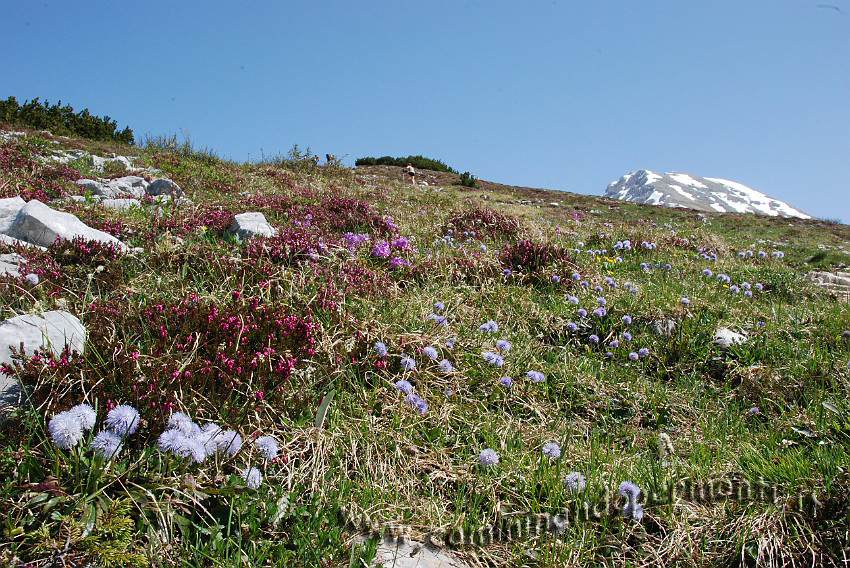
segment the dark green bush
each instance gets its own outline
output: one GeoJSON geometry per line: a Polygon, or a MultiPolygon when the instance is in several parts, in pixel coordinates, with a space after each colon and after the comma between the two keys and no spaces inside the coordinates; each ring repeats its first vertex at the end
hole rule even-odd
{"type": "Polygon", "coordinates": [[[401,157],[394,158],[390,156],[384,156],[379,158],[367,157],[355,160],[355,166],[388,165],[403,167],[410,163],[415,167],[413,168],[452,173],[458,173],[457,171],[439,160],[431,159],[419,155],[415,156],[401,157]]]}
{"type": "Polygon", "coordinates": [[[454,184],[472,188],[476,187],[477,183],[477,178],[468,172],[464,172],[460,177],[460,179],[454,184]]]}
{"type": "Polygon", "coordinates": [[[61,101],[51,105],[48,101],[41,102],[38,98],[19,104],[15,97],[10,97],[4,101],[0,101],[0,123],[25,127],[40,130],[48,130],[57,135],[73,135],[96,140],[114,141],[127,144],[134,144],[133,131],[128,127],[116,132],[117,122],[108,116],[102,117],[94,116],[86,109],[75,113],[73,108],[68,105],[62,106],[61,101]]]}

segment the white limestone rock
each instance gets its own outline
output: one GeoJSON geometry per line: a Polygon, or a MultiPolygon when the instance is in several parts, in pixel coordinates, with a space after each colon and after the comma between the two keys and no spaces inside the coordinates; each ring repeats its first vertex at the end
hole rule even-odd
{"type": "Polygon", "coordinates": [[[719,327],[714,334],[714,344],[723,348],[727,348],[745,342],[747,338],[745,335],[738,333],[724,327],[719,327]]]}
{"type": "Polygon", "coordinates": [[[267,221],[263,213],[257,212],[249,212],[235,215],[234,219],[229,231],[244,240],[259,236],[266,237],[272,237],[276,235],[276,231],[267,221]]]}
{"type": "Polygon", "coordinates": [[[87,226],[73,214],[56,211],[35,199],[27,203],[18,213],[7,234],[13,238],[46,247],[54,243],[57,237],[61,240],[70,240],[76,237],[107,243],[111,243],[119,247],[123,251],[127,249],[126,245],[111,235],[87,226]]]}
{"type": "MultiPolygon", "coordinates": [[[[36,350],[44,351],[46,349],[58,356],[66,346],[83,354],[86,338],[86,329],[78,318],[71,313],[59,310],[46,312],[41,315],[31,314],[15,317],[0,323],[0,364],[9,364],[13,362],[12,349],[19,350],[22,343],[26,354],[30,355],[36,350]]],[[[17,379],[0,374],[0,407],[19,404],[20,392],[20,385],[17,379]]]]}

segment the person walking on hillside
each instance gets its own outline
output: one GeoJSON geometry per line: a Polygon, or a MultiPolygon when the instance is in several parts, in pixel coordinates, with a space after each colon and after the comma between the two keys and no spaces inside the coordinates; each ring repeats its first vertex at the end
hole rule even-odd
{"type": "Polygon", "coordinates": [[[407,176],[411,181],[412,185],[416,185],[416,173],[414,168],[409,161],[404,169],[407,176]]]}

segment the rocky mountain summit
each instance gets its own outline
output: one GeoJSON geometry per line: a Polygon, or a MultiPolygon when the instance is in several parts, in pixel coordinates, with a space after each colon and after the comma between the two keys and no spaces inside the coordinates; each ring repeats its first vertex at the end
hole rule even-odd
{"type": "Polygon", "coordinates": [[[809,219],[811,216],[783,202],[742,184],[719,178],[706,178],[678,172],[669,172],[660,174],[647,170],[639,170],[630,173],[609,184],[605,193],[606,197],[628,201],[635,203],[695,209],[700,211],[750,213],[772,216],[793,217],[809,219]]]}

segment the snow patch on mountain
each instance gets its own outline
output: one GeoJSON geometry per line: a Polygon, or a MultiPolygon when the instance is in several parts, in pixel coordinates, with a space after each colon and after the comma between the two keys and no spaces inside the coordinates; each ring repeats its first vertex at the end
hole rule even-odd
{"type": "Polygon", "coordinates": [[[606,197],[637,203],[689,208],[703,211],[749,213],[773,216],[792,217],[807,219],[811,216],[783,202],[742,184],[719,178],[705,178],[679,172],[669,172],[660,174],[647,170],[639,170],[625,175],[608,186],[605,193],[606,197]]]}

